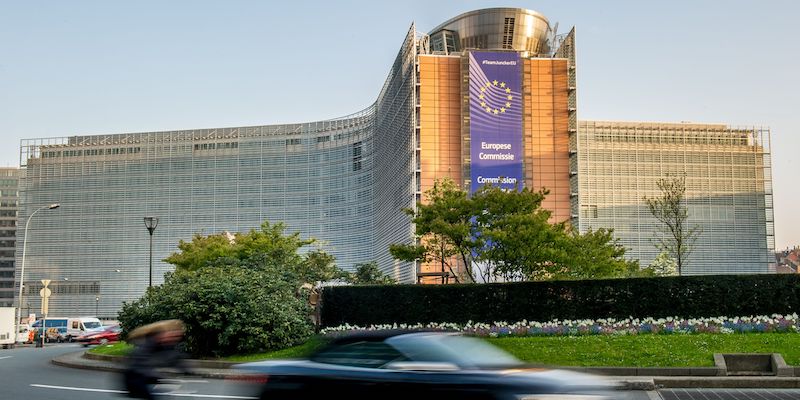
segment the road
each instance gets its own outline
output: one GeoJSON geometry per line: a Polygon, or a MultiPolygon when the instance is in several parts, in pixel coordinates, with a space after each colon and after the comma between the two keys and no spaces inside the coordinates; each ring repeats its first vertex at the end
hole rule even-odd
{"type": "MultiPolygon", "coordinates": [[[[125,394],[118,374],[109,372],[75,369],[57,366],[50,363],[51,359],[59,355],[83,350],[80,346],[73,344],[62,344],[39,348],[28,347],[0,350],[0,398],[5,399],[44,400],[83,400],[118,399],[125,394]]],[[[800,389],[662,389],[654,392],[634,391],[618,392],[622,400],[793,400],[800,399],[800,389]]],[[[163,397],[177,399],[223,399],[242,400],[255,398],[250,389],[239,384],[222,380],[204,379],[187,379],[180,383],[180,388],[175,392],[163,397]]]]}
{"type": "MultiPolygon", "coordinates": [[[[51,359],[65,353],[81,351],[82,347],[75,344],[59,344],[41,348],[28,347],[0,350],[0,399],[38,400],[83,400],[120,399],[125,393],[118,374],[109,372],[75,369],[57,366],[50,363],[51,359]]],[[[251,399],[256,398],[239,384],[218,380],[197,379],[191,378],[181,383],[178,391],[164,398],[187,399],[251,399]]]]}

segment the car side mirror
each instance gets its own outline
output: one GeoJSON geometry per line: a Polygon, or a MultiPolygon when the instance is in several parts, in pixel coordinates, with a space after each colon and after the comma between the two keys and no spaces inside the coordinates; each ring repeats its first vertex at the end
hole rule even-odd
{"type": "Polygon", "coordinates": [[[385,367],[386,369],[406,371],[458,371],[460,368],[455,364],[447,362],[427,362],[407,361],[389,362],[385,367]]]}

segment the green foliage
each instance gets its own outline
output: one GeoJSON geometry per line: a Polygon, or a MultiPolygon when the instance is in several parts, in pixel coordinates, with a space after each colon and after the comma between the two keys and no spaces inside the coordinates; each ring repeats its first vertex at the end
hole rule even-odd
{"type": "MultiPolygon", "coordinates": [[[[472,250],[474,246],[471,219],[473,215],[471,202],[466,193],[462,190],[451,180],[445,179],[434,183],[433,187],[425,193],[428,204],[418,203],[416,213],[410,209],[403,210],[412,217],[420,245],[394,244],[390,246],[390,253],[397,259],[405,261],[417,261],[425,263],[434,262],[441,264],[443,270],[448,270],[459,280],[454,262],[459,262],[463,265],[470,265],[472,250]]],[[[467,267],[468,281],[476,281],[471,271],[467,267]]]]}
{"type": "Polygon", "coordinates": [[[284,224],[271,225],[266,221],[260,229],[238,234],[196,235],[191,242],[180,242],[179,251],[164,260],[177,266],[175,272],[167,274],[163,285],[149,289],[145,296],[136,301],[124,304],[118,318],[126,333],[138,326],[159,320],[176,318],[183,320],[187,327],[186,343],[188,351],[198,356],[218,356],[278,349],[301,343],[314,332],[309,316],[311,311],[305,290],[316,283],[341,277],[345,274],[335,266],[333,257],[317,248],[300,254],[303,247],[313,244],[314,240],[302,240],[297,233],[284,236],[284,224]]]}
{"type": "Polygon", "coordinates": [[[494,321],[548,321],[554,319],[640,318],[651,317],[657,318],[675,316],[687,318],[718,316],[765,315],[800,312],[800,276],[795,274],[766,274],[762,275],[740,275],[649,277],[621,279],[524,282],[480,284],[439,285],[343,286],[325,288],[322,293],[321,324],[330,327],[347,323],[355,325],[444,322],[465,323],[469,321],[490,323],[494,321]],[[470,307],[441,307],[442,304],[466,304],[470,307]]]}
{"type": "Polygon", "coordinates": [[[301,343],[313,333],[313,327],[308,317],[310,310],[305,299],[297,295],[296,284],[291,276],[275,270],[263,270],[239,267],[209,267],[203,269],[178,271],[167,275],[164,285],[154,288],[144,297],[132,303],[124,304],[118,318],[125,331],[129,331],[139,325],[157,320],[176,318],[183,320],[186,325],[186,349],[195,356],[220,356],[284,348],[301,343]]]}
{"type": "Polygon", "coordinates": [[[121,342],[97,346],[89,350],[90,353],[101,355],[118,356],[125,356],[129,354],[133,349],[133,345],[129,344],[125,342],[121,341],[121,342]]]}
{"type": "Polygon", "coordinates": [[[244,362],[272,359],[307,358],[322,348],[329,343],[329,339],[321,336],[312,336],[309,340],[299,345],[280,350],[232,356],[225,358],[229,361],[244,362]]]}
{"type": "Polygon", "coordinates": [[[612,234],[612,230],[600,229],[595,231],[591,230],[582,235],[574,231],[566,232],[566,237],[561,246],[564,257],[553,271],[553,277],[557,279],[593,279],[605,277],[617,277],[636,276],[640,274],[638,262],[624,259],[625,249],[612,234]]]}
{"type": "Polygon", "coordinates": [[[441,263],[443,270],[455,271],[454,263],[469,266],[470,281],[475,281],[472,270],[474,266],[482,282],[543,280],[552,279],[579,279],[639,276],[638,264],[624,259],[625,249],[615,240],[610,230],[591,231],[582,235],[569,228],[563,223],[550,224],[551,213],[540,206],[548,194],[548,190],[533,191],[527,188],[508,191],[487,184],[469,196],[452,181],[447,179],[435,183],[432,189],[426,192],[427,204],[417,204],[417,211],[406,210],[415,225],[420,245],[399,244],[390,246],[390,251],[394,257],[405,261],[434,262],[441,263]]]}
{"type": "Polygon", "coordinates": [[[549,277],[547,271],[561,255],[562,251],[559,247],[563,241],[563,224],[551,225],[548,221],[552,213],[541,208],[541,204],[548,192],[544,190],[535,193],[527,188],[517,191],[504,191],[497,187],[486,185],[473,194],[472,201],[475,212],[473,232],[476,245],[474,251],[483,282],[491,282],[500,278],[507,281],[514,280],[534,280],[549,277]]]}
{"type": "Polygon", "coordinates": [[[378,284],[383,285],[396,283],[396,281],[390,277],[386,276],[380,271],[376,262],[370,261],[372,262],[356,264],[356,270],[354,273],[346,275],[345,281],[352,284],[378,284]]]}
{"type": "Polygon", "coordinates": [[[222,257],[232,257],[232,245],[229,238],[223,234],[204,236],[199,234],[195,234],[190,242],[180,240],[178,247],[180,251],[172,254],[162,261],[175,265],[177,270],[195,270],[207,266],[209,262],[213,262],[222,257]]]}

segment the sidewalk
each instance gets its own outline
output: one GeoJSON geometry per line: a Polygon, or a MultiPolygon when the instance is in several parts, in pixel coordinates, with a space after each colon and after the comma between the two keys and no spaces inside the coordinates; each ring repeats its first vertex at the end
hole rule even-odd
{"type": "MultiPolygon", "coordinates": [[[[599,368],[564,368],[571,370],[602,376],[617,384],[620,390],[639,390],[650,391],[663,388],[766,388],[783,389],[800,388],[800,377],[758,376],[714,376],[710,375],[712,368],[660,368],[656,369],[640,368],[599,368]],[[660,371],[661,375],[657,376],[619,374],[624,372],[640,374],[647,371],[660,371]]],[[[73,368],[120,372],[123,367],[121,357],[93,355],[82,350],[57,357],[50,361],[56,365],[73,368]]],[[[227,379],[241,374],[229,368],[237,363],[220,361],[190,360],[189,365],[196,375],[214,379],[227,379]]]]}

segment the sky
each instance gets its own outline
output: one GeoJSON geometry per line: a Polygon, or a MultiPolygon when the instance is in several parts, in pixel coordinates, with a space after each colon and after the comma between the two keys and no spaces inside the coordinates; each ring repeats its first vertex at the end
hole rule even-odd
{"type": "Polygon", "coordinates": [[[422,33],[463,12],[490,7],[517,7],[538,10],[563,32],[576,26],[578,117],[582,120],[608,120],[721,123],[737,126],[769,126],[772,132],[772,160],[777,250],[800,244],[800,212],[794,203],[800,197],[795,168],[800,168],[800,118],[795,110],[800,104],[800,26],[795,19],[800,13],[800,1],[660,1],[435,1],[250,1],[238,0],[216,1],[185,0],[120,2],[72,0],[0,1],[0,166],[19,166],[19,140],[62,136],[295,123],[340,117],[362,110],[374,102],[412,21],[422,33]]]}

